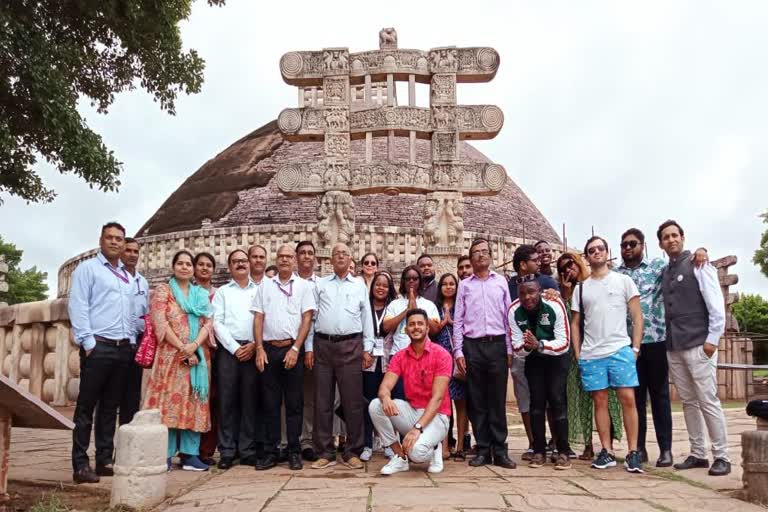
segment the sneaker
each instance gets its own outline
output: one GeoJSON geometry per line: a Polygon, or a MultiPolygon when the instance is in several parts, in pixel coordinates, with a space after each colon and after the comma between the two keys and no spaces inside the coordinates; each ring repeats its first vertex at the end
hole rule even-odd
{"type": "Polygon", "coordinates": [[[209,466],[205,464],[196,456],[189,456],[184,458],[182,466],[182,469],[186,471],[196,471],[200,472],[204,471],[208,471],[209,466]]]}
{"type": "Polygon", "coordinates": [[[375,452],[380,452],[384,448],[382,444],[381,439],[379,436],[374,436],[373,441],[373,445],[372,450],[375,452]]]}
{"type": "Polygon", "coordinates": [[[396,473],[401,472],[409,471],[409,464],[407,459],[394,455],[386,465],[380,471],[382,475],[391,475],[396,473]]]}
{"type": "Polygon", "coordinates": [[[441,473],[443,470],[443,465],[442,448],[443,447],[439,446],[434,450],[433,455],[427,470],[428,473],[441,473]]]}
{"type": "Polygon", "coordinates": [[[642,464],[642,455],[639,451],[635,450],[630,452],[627,456],[624,463],[625,468],[628,472],[643,473],[642,464]]]}
{"type": "Polygon", "coordinates": [[[331,467],[336,465],[336,460],[331,460],[324,458],[320,458],[311,465],[311,469],[323,469],[331,467]]]}
{"type": "Polygon", "coordinates": [[[391,459],[396,456],[395,455],[394,451],[389,447],[385,447],[383,451],[384,455],[389,459],[391,459]]]}
{"type": "Polygon", "coordinates": [[[172,470],[172,459],[173,458],[169,457],[167,459],[167,472],[171,472],[172,470]]]}
{"type": "Polygon", "coordinates": [[[569,457],[565,454],[560,454],[557,459],[555,463],[555,470],[564,470],[571,469],[572,465],[569,457]]]}
{"type": "Polygon", "coordinates": [[[529,461],[532,460],[534,453],[532,448],[528,448],[522,455],[521,459],[525,461],[529,461]]]}
{"type": "Polygon", "coordinates": [[[590,466],[593,468],[600,469],[605,469],[616,466],[616,460],[614,456],[609,453],[604,447],[590,466]]]}
{"type": "Polygon", "coordinates": [[[353,456],[348,459],[349,460],[343,461],[343,464],[347,467],[351,469],[363,469],[364,465],[360,458],[356,457],[357,456],[353,456]]]}
{"type": "Polygon", "coordinates": [[[545,455],[541,453],[535,453],[530,457],[529,468],[539,468],[545,466],[545,455]]]}
{"type": "Polygon", "coordinates": [[[373,449],[368,447],[365,447],[362,452],[360,456],[360,460],[364,462],[368,462],[371,458],[373,453],[373,449]]]}

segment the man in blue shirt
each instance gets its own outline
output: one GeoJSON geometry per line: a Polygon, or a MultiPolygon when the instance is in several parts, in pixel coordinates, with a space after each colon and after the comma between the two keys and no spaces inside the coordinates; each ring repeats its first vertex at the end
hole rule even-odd
{"type": "Polygon", "coordinates": [[[74,417],[73,446],[72,451],[73,479],[75,483],[94,483],[99,481],[99,476],[113,476],[112,459],[117,410],[123,391],[123,386],[133,355],[131,345],[135,343],[136,315],[134,307],[134,291],[136,284],[120,260],[125,244],[125,229],[115,221],[103,226],[99,240],[100,250],[94,258],[82,262],[73,273],[68,308],[75,342],[80,348],[80,386],[74,417]],[[91,468],[87,452],[90,442],[94,411],[98,403],[98,418],[95,431],[96,471],[91,468]]]}

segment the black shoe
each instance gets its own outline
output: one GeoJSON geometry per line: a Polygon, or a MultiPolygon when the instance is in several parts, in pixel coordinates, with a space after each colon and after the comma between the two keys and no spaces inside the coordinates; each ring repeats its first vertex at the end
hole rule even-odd
{"type": "Polygon", "coordinates": [[[722,458],[718,458],[713,461],[713,463],[708,472],[709,476],[723,476],[729,474],[731,471],[731,463],[722,458]]]}
{"type": "Polygon", "coordinates": [[[473,467],[478,467],[486,465],[491,463],[490,456],[482,455],[477,455],[471,459],[468,464],[473,467]]]}
{"type": "Polygon", "coordinates": [[[73,480],[76,484],[87,483],[96,483],[100,482],[99,476],[92,470],[90,466],[86,466],[77,471],[73,472],[73,480]]]}
{"type": "Polygon", "coordinates": [[[227,470],[233,467],[234,463],[234,459],[230,457],[222,457],[218,463],[218,468],[222,470],[227,470]]]}
{"type": "Polygon", "coordinates": [[[114,475],[113,467],[110,463],[110,465],[98,465],[97,463],[95,471],[96,475],[101,476],[110,477],[114,475]]]}
{"type": "Polygon", "coordinates": [[[216,464],[216,463],[213,457],[199,457],[201,461],[205,464],[209,466],[212,466],[216,464]]]}
{"type": "Polygon", "coordinates": [[[656,467],[668,467],[672,466],[673,462],[673,457],[671,451],[667,450],[662,451],[659,457],[656,462],[656,467]]]}
{"type": "Polygon", "coordinates": [[[636,450],[640,453],[641,458],[641,462],[644,463],[648,463],[649,460],[647,450],[644,448],[636,450]]]}
{"type": "Polygon", "coordinates": [[[277,458],[277,462],[280,463],[288,462],[288,454],[287,449],[280,449],[277,458]]]}
{"type": "Polygon", "coordinates": [[[258,458],[254,455],[250,455],[252,456],[242,457],[240,460],[240,465],[250,466],[254,466],[258,463],[258,458]]]}
{"type": "Polygon", "coordinates": [[[290,453],[288,456],[289,470],[303,470],[303,465],[301,461],[301,457],[299,453],[290,453]]]}
{"type": "Polygon", "coordinates": [[[277,465],[277,459],[274,455],[270,454],[261,459],[258,460],[254,466],[256,470],[261,471],[271,469],[277,465]]]}
{"type": "Polygon", "coordinates": [[[301,456],[305,461],[314,462],[318,460],[318,456],[312,448],[306,448],[301,451],[301,456]]]}
{"type": "Polygon", "coordinates": [[[695,468],[708,468],[709,464],[708,459],[700,459],[693,456],[688,456],[682,463],[674,464],[674,469],[679,470],[685,470],[695,468]]]}
{"type": "Polygon", "coordinates": [[[496,454],[494,457],[494,465],[502,467],[508,469],[515,469],[517,466],[515,462],[505,453],[500,454],[496,454]]]}

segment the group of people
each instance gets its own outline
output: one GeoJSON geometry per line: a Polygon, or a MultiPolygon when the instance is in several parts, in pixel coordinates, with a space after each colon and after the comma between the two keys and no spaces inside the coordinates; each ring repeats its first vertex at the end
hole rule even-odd
{"type": "Polygon", "coordinates": [[[676,469],[707,467],[713,476],[730,473],[725,420],[717,394],[716,370],[717,346],[725,324],[724,302],[715,269],[709,264],[706,249],[686,252],[683,228],[673,220],[659,226],[656,238],[670,260],[647,259],[644,233],[633,228],[621,235],[621,265],[610,261],[608,243],[597,235],[588,239],[582,255],[566,251],[555,262],[548,242],[519,246],[514,253],[512,278],[492,270],[491,244],[481,237],[472,241],[467,255],[458,258],[456,272],[436,277],[434,259],[425,253],[403,269],[397,284],[372,252],[361,257],[359,275],[349,247],[339,242],[331,248],[332,274],[319,277],[314,244],[307,240],[278,247],[273,275],[267,275],[268,251],[260,245],[231,251],[226,259],[231,280],[217,289],[212,284],[216,261],[212,254],[179,250],[172,258],[172,278],[152,290],[136,268],[141,246],[115,221],[102,227],[99,253],[74,271],[68,307],[75,341],[80,348],[80,390],[75,411],[72,456],[75,483],[92,482],[113,474],[113,440],[116,423],[128,423],[140,407],[143,369],[133,361],[139,343],[155,337],[157,348],[142,407],[159,410],[169,433],[167,470],[177,454],[183,470],[207,471],[218,448],[218,468],[227,469],[237,462],[264,471],[284,462],[293,470],[303,469],[303,459],[319,470],[337,464],[337,453],[346,467],[359,470],[379,446],[390,460],[380,471],[387,475],[409,470],[409,463],[427,463],[427,472],[440,472],[447,457],[476,466],[491,464],[511,469],[517,467],[507,448],[506,394],[509,371],[530,446],[521,457],[535,468],[547,464],[548,455],[557,470],[571,468],[571,442],[583,442],[585,449],[579,457],[599,470],[617,465],[612,444],[626,432],[628,451],[624,465],[629,472],[641,472],[649,457],[645,445],[648,396],[660,452],[656,466],[672,466],[672,421],[668,382],[674,382],[681,400],[690,440],[690,454],[676,469]],[[86,453],[95,427],[95,471],[86,453]],[[599,452],[592,448],[593,416],[600,442],[599,452]],[[707,458],[706,435],[712,441],[713,465],[707,458]]]}

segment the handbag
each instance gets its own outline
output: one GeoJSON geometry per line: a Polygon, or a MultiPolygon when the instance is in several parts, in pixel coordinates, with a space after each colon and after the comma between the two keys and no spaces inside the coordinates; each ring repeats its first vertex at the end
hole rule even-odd
{"type": "Polygon", "coordinates": [[[157,340],[154,329],[153,323],[149,321],[148,314],[142,317],[145,323],[145,329],[138,349],[135,356],[135,362],[141,367],[147,369],[152,367],[153,365],[157,348],[157,340]]]}

